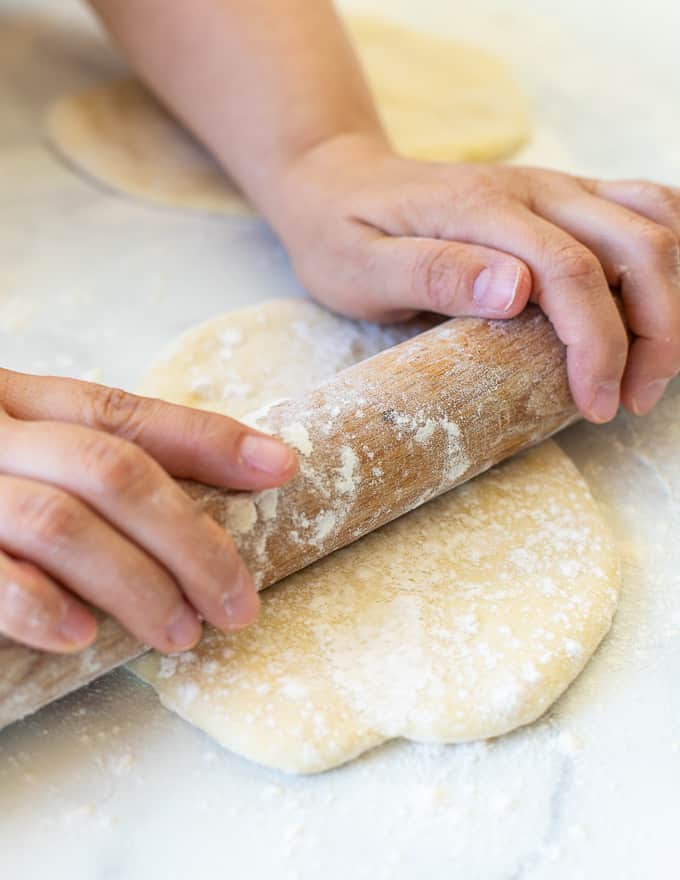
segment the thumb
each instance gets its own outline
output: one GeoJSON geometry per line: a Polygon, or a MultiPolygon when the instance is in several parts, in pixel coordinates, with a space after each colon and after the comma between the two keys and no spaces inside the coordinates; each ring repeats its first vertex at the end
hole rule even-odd
{"type": "Polygon", "coordinates": [[[368,263],[370,270],[366,279],[372,291],[371,300],[380,292],[380,302],[375,301],[376,311],[414,309],[430,311],[450,316],[468,316],[505,319],[518,315],[526,306],[531,293],[532,275],[525,263],[511,255],[482,246],[423,238],[381,237],[371,242],[368,263]]]}

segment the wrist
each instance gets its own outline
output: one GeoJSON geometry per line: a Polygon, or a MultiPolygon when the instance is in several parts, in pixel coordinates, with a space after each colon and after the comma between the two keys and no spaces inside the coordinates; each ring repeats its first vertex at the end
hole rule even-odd
{"type": "Polygon", "coordinates": [[[311,217],[329,213],[329,204],[341,198],[351,187],[360,186],[363,176],[368,182],[377,164],[395,156],[383,131],[378,129],[362,131],[342,131],[318,141],[291,156],[268,190],[266,202],[262,207],[266,217],[286,245],[297,230],[306,226],[303,219],[311,217]]]}

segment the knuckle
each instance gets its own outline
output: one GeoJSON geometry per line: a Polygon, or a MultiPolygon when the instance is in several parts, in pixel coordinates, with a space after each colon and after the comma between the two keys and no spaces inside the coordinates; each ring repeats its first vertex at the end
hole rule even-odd
{"type": "MultiPolygon", "coordinates": [[[[449,166],[449,175],[442,178],[441,174],[437,171],[436,185],[438,189],[444,184],[449,198],[449,203],[456,203],[461,197],[477,204],[481,201],[489,201],[494,202],[499,198],[503,198],[507,191],[499,174],[499,169],[482,164],[468,163],[453,166],[449,166]]],[[[523,175],[522,169],[517,168],[517,176],[523,175]]]]}
{"type": "Polygon", "coordinates": [[[73,538],[83,530],[85,523],[85,514],[79,503],[73,498],[65,493],[53,490],[31,494],[22,500],[18,516],[23,527],[42,544],[54,544],[73,538]]]}
{"type": "Polygon", "coordinates": [[[83,453],[83,463],[85,470],[94,476],[100,488],[105,492],[112,495],[138,496],[145,493],[149,486],[149,472],[148,461],[140,449],[131,443],[102,435],[97,435],[88,444],[83,453]]]}
{"type": "Polygon", "coordinates": [[[645,223],[640,230],[640,236],[643,246],[650,256],[655,259],[660,258],[664,260],[670,259],[674,264],[676,262],[679,248],[678,240],[672,230],[666,227],[652,223],[645,223]]]}
{"type": "Polygon", "coordinates": [[[426,250],[414,264],[411,284],[412,288],[412,295],[414,302],[422,302],[428,310],[439,313],[444,313],[450,308],[456,287],[451,269],[452,259],[452,246],[448,245],[444,247],[426,250]]]}
{"type": "Polygon", "coordinates": [[[637,180],[632,182],[632,186],[635,194],[647,202],[653,202],[663,208],[669,209],[674,212],[680,212],[680,200],[672,188],[662,184],[644,180],[637,180]]]}
{"type": "Polygon", "coordinates": [[[587,290],[601,287],[605,282],[603,270],[598,260],[586,247],[576,244],[567,244],[552,253],[551,258],[553,266],[553,274],[558,281],[576,284],[587,290]]]}
{"type": "Polygon", "coordinates": [[[120,389],[106,386],[93,385],[86,391],[87,424],[98,430],[120,435],[133,439],[137,434],[144,418],[146,401],[142,398],[130,394],[120,389]]]}
{"type": "Polygon", "coordinates": [[[453,209],[456,217],[463,217],[467,215],[489,217],[515,213],[519,202],[529,202],[531,198],[529,187],[519,174],[515,180],[515,186],[519,192],[510,192],[495,180],[489,178],[484,172],[474,176],[463,185],[457,181],[452,182],[449,189],[445,190],[447,199],[443,216],[450,216],[453,209]]]}

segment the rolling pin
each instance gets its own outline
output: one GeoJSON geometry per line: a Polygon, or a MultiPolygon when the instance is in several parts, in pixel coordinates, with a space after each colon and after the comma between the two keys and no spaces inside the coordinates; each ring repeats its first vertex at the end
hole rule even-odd
{"type": "MultiPolygon", "coordinates": [[[[232,492],[182,480],[181,485],[202,508],[232,534],[260,589],[267,587],[564,428],[579,418],[568,388],[564,349],[546,318],[533,306],[514,320],[504,322],[475,319],[452,319],[349,368],[297,399],[283,400],[247,419],[254,426],[280,437],[299,451],[300,473],[283,488],[252,493],[232,492]]],[[[70,655],[55,655],[36,651],[0,638],[0,728],[25,716],[147,650],[112,619],[101,616],[98,641],[86,651],[70,655]]]]}

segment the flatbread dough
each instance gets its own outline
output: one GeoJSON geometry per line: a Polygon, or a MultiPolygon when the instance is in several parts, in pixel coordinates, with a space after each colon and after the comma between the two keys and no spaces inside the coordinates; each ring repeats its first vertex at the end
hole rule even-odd
{"type": "MultiPolygon", "coordinates": [[[[577,676],[610,626],[620,585],[617,554],[591,495],[570,459],[550,441],[369,535],[264,592],[260,619],[245,631],[227,636],[209,628],[197,650],[168,658],[152,653],[134,663],[133,671],[156,688],[164,704],[232,750],[261,763],[290,772],[309,773],[334,767],[385,741],[396,737],[450,743],[495,736],[537,719],[577,676]]],[[[306,301],[287,300],[267,303],[211,321],[185,335],[149,374],[143,389],[179,403],[203,406],[239,417],[277,396],[293,396],[343,367],[423,328],[414,324],[386,330],[337,317],[306,301]]]]}
{"type": "MultiPolygon", "coordinates": [[[[347,24],[373,90],[382,119],[397,151],[409,157],[431,160],[485,160],[505,156],[521,145],[528,135],[528,117],[525,102],[504,63],[480,49],[416,33],[377,19],[349,18],[347,24]]],[[[205,211],[236,213],[252,212],[240,192],[208,153],[171,116],[143,86],[133,79],[100,85],[77,95],[63,98],[51,107],[47,124],[50,141],[65,158],[94,179],[124,193],[162,204],[205,211]]]]}

